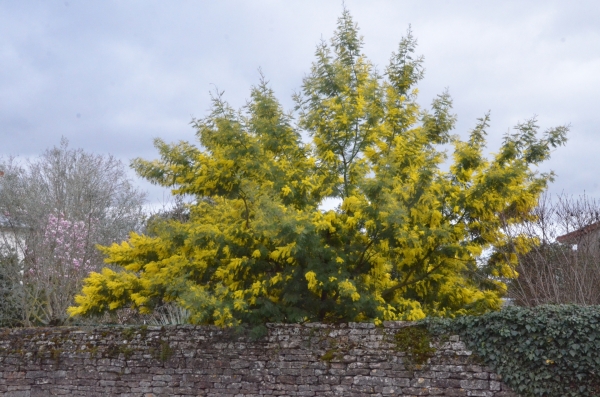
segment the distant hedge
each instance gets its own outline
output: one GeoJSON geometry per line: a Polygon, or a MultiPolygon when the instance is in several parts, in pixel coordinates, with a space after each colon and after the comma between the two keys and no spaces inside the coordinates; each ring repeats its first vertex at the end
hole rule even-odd
{"type": "Polygon", "coordinates": [[[552,305],[546,305],[533,308],[512,307],[480,316],[464,316],[452,320],[444,319],[429,319],[424,321],[431,333],[438,334],[451,332],[459,334],[469,347],[501,375],[506,383],[523,397],[537,396],[600,396],[600,306],[552,305]]]}

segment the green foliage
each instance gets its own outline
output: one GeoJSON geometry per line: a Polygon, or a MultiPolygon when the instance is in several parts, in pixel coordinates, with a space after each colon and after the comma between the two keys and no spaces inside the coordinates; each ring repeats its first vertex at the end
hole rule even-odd
{"type": "Polygon", "coordinates": [[[438,96],[427,111],[418,104],[416,84],[423,77],[422,58],[414,56],[416,42],[409,31],[382,76],[361,52],[363,42],[349,13],[344,10],[331,43],[317,46],[316,59],[296,98],[297,119],[284,111],[264,78],[251,92],[249,103],[240,111],[235,111],[217,93],[209,116],[192,122],[200,145],[183,142],[168,144],[159,139],[155,141],[161,160],[135,159],[132,164],[137,173],[156,184],[171,188],[174,195],[195,197],[185,220],[158,218],[147,235],[132,233],[128,241],[103,248],[107,262],[122,269],[90,274],[70,314],[88,315],[130,306],[147,313],[166,300],[190,311],[189,322],[233,326],[247,324],[259,328],[266,323],[416,320],[431,315],[479,314],[499,308],[506,286],[501,280],[515,277],[513,257],[496,255],[491,262],[478,266],[477,259],[483,249],[499,249],[508,245],[525,252],[527,245],[507,238],[501,227],[526,220],[552,175],[536,173],[532,168],[548,158],[552,149],[565,141],[566,127],[553,128],[538,138],[535,120],[517,125],[515,134],[507,135],[498,153],[487,159],[484,154],[488,114],[481,118],[465,142],[450,134],[455,118],[451,111],[452,102],[448,92],[438,96]],[[337,199],[341,204],[333,211],[319,209],[325,199],[337,199]],[[453,160],[447,170],[444,143],[454,146],[453,160]],[[302,133],[313,139],[309,144],[302,143],[302,133]]]}
{"type": "MultiPolygon", "coordinates": [[[[9,327],[18,326],[22,317],[19,305],[15,302],[15,298],[22,298],[20,288],[14,284],[13,275],[18,274],[21,269],[21,264],[19,260],[18,255],[14,250],[3,249],[1,241],[0,244],[0,327],[9,327]]],[[[0,229],[0,235],[4,231],[0,229]]]]}
{"type": "Polygon", "coordinates": [[[523,397],[544,396],[600,396],[600,306],[548,305],[533,308],[509,307],[499,312],[489,313],[478,317],[470,316],[459,317],[453,320],[427,319],[426,323],[432,332],[438,334],[451,332],[456,333],[489,365],[502,375],[504,381],[523,397]]]}

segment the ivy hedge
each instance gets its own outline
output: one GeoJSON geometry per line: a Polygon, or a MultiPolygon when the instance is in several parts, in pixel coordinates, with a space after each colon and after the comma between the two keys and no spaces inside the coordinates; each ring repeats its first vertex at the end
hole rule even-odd
{"type": "Polygon", "coordinates": [[[424,321],[430,333],[441,335],[449,332],[460,335],[470,349],[477,353],[487,365],[493,368],[514,391],[525,397],[600,396],[600,306],[552,305],[545,305],[532,308],[526,308],[514,306],[480,316],[466,316],[453,319],[428,319],[424,321]]]}

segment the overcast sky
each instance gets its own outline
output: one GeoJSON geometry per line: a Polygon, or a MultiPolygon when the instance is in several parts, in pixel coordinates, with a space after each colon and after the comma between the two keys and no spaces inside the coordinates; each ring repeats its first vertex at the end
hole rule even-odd
{"type": "MultiPolygon", "coordinates": [[[[127,163],[134,157],[157,158],[152,142],[156,136],[168,141],[195,140],[190,120],[205,116],[210,104],[209,92],[217,86],[235,108],[244,105],[252,85],[258,82],[260,67],[286,108],[293,108],[291,97],[310,68],[318,41],[330,38],[342,9],[342,1],[171,1],[9,0],[0,2],[0,155],[34,156],[59,143],[61,135],[69,139],[71,146],[98,153],[111,153],[127,163]]],[[[600,141],[600,2],[596,0],[580,1],[361,1],[345,0],[365,39],[364,52],[382,71],[410,24],[419,42],[418,52],[425,57],[426,78],[420,84],[420,102],[425,105],[446,88],[451,92],[458,121],[455,133],[465,136],[478,118],[490,109],[489,147],[494,152],[503,135],[517,123],[536,115],[542,129],[563,124],[571,124],[568,146],[559,148],[542,168],[558,173],[550,191],[600,197],[599,171],[600,141]]],[[[150,192],[151,201],[162,201],[161,192],[138,179],[138,184],[150,192]]]]}

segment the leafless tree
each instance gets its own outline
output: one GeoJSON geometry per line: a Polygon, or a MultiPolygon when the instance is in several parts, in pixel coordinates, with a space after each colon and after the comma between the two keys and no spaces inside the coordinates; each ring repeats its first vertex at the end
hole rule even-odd
{"type": "Polygon", "coordinates": [[[103,245],[127,239],[128,233],[133,230],[140,230],[144,221],[143,205],[146,195],[134,187],[122,163],[113,157],[88,153],[80,149],[69,149],[67,140],[63,138],[59,146],[51,148],[34,160],[21,162],[14,158],[0,159],[0,211],[1,215],[0,244],[5,253],[11,252],[13,262],[0,259],[0,280],[4,280],[3,294],[10,300],[10,308],[17,308],[19,319],[7,319],[15,310],[0,312],[0,322],[15,321],[27,326],[38,324],[61,324],[69,319],[65,309],[72,304],[74,295],[80,290],[82,280],[90,271],[100,269],[103,265],[103,259],[96,247],[97,243],[103,245]]]}
{"type": "Polygon", "coordinates": [[[565,195],[554,196],[543,195],[535,211],[535,219],[519,226],[519,230],[512,230],[513,234],[523,233],[534,245],[532,250],[525,254],[518,254],[517,278],[509,284],[508,296],[513,299],[516,304],[526,306],[567,303],[586,305],[600,305],[600,202],[584,195],[577,198],[565,195]]]}

